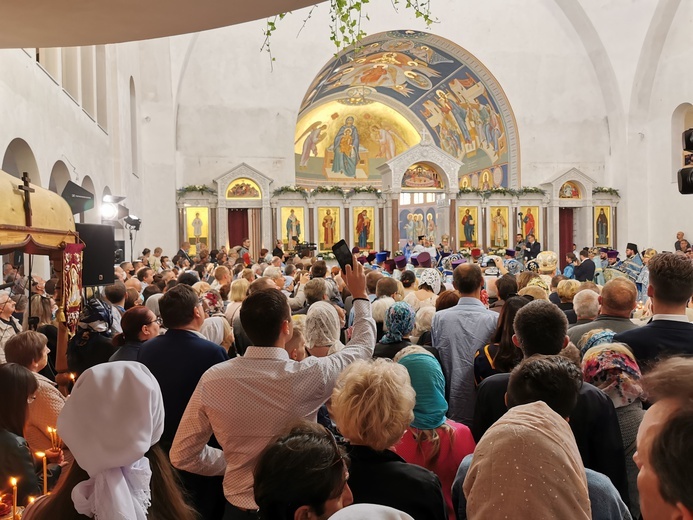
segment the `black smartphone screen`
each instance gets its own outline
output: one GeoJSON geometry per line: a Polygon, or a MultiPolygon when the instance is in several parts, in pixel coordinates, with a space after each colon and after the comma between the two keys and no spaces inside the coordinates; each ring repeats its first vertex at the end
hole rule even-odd
{"type": "Polygon", "coordinates": [[[343,239],[338,242],[331,247],[333,251],[343,273],[347,273],[345,269],[347,265],[353,266],[353,257],[350,249],[344,239],[343,239]]]}

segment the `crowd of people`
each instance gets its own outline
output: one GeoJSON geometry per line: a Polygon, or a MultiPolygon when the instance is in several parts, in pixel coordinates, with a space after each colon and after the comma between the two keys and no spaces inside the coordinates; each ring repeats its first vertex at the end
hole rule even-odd
{"type": "Polygon", "coordinates": [[[67,346],[68,371],[75,376],[69,399],[56,388],[56,279],[23,278],[7,263],[3,275],[15,285],[0,297],[0,492],[11,494],[10,477],[17,478],[17,499],[27,520],[55,518],[144,519],[484,519],[499,518],[652,519],[693,517],[693,450],[688,438],[693,428],[693,269],[689,244],[680,234],[675,252],[659,253],[630,244],[623,262],[610,250],[585,249],[568,255],[561,274],[556,253],[541,250],[534,237],[501,258],[474,250],[467,257],[424,242],[404,255],[354,250],[353,262],[343,270],[320,257],[287,255],[281,246],[252,255],[249,240],[234,248],[191,252],[187,242],[169,259],[160,248],[144,250],[139,260],[114,266],[115,281],[84,302],[77,331],[67,346]],[[31,297],[30,310],[18,305],[31,297]]]}

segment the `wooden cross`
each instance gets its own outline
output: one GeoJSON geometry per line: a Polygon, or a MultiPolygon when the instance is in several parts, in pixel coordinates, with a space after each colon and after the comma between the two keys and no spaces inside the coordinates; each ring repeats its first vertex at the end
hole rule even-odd
{"type": "Polygon", "coordinates": [[[19,185],[18,188],[20,191],[24,192],[24,206],[26,222],[27,227],[32,227],[32,211],[30,197],[30,193],[36,192],[34,188],[30,187],[30,180],[29,176],[27,172],[23,172],[22,176],[22,180],[23,184],[19,185]]]}

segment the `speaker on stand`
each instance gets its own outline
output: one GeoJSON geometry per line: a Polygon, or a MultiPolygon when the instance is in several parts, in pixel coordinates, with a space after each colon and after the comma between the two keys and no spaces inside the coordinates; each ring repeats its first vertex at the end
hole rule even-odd
{"type": "Polygon", "coordinates": [[[86,244],[83,253],[83,287],[114,284],[114,255],[116,250],[113,227],[108,225],[75,223],[80,239],[86,244]]]}

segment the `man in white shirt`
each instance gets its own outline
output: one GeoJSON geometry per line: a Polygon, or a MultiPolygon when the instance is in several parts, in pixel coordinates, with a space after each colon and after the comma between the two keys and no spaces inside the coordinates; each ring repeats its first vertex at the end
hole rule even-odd
{"type": "Polygon", "coordinates": [[[316,420],[317,411],[327,400],[341,371],[354,360],[371,358],[375,342],[375,324],[372,318],[363,267],[353,258],[354,269],[347,267],[346,283],[354,298],[355,319],[352,338],[348,345],[340,352],[323,358],[311,357],[301,362],[291,360],[285,348],[293,333],[293,326],[288,302],[279,290],[262,290],[247,296],[240,311],[241,323],[252,344],[243,356],[213,367],[204,374],[190,400],[179,427],[170,454],[174,467],[203,475],[224,475],[224,493],[228,502],[224,519],[253,518],[257,507],[253,493],[253,470],[258,456],[266,446],[299,419],[316,420]],[[223,449],[210,448],[206,443],[213,433],[223,449]]]}

